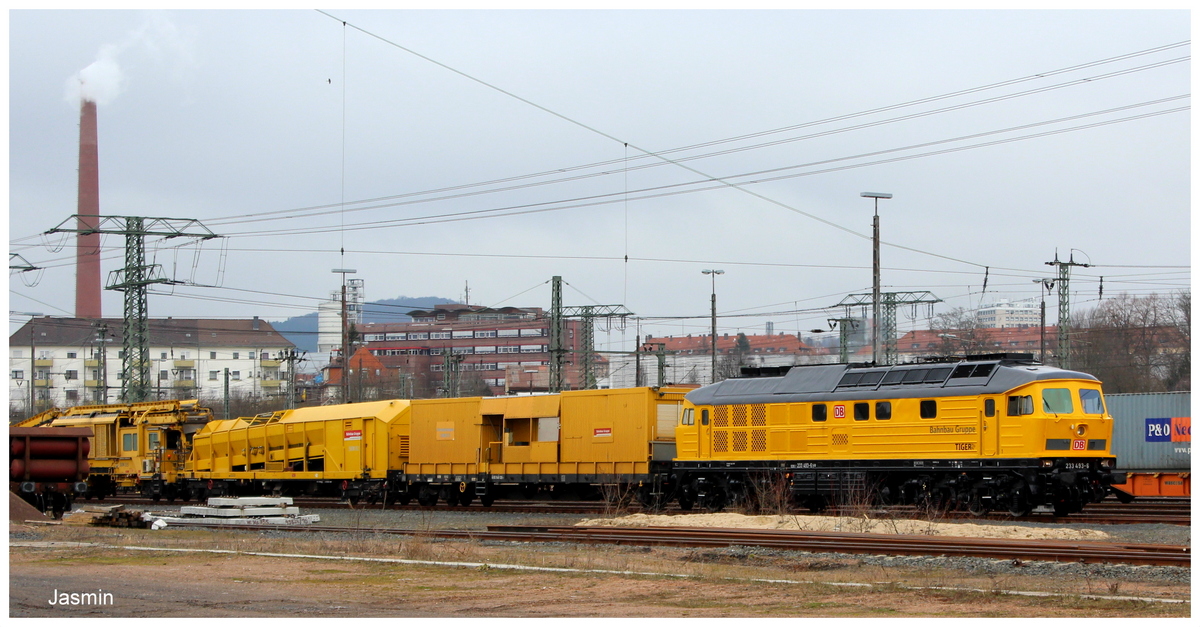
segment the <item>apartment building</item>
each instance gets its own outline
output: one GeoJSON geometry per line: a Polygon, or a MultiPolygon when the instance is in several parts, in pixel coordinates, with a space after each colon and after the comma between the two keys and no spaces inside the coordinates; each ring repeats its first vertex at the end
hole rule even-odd
{"type": "MultiPolygon", "coordinates": [[[[288,356],[296,347],[265,321],[256,317],[237,320],[180,319],[150,319],[149,324],[151,399],[193,398],[218,399],[224,395],[225,371],[229,371],[230,396],[265,396],[286,394],[290,376],[288,356]]],[[[32,318],[9,337],[10,408],[29,414],[53,407],[119,402],[122,379],[122,320],[45,317],[32,318]]]]}

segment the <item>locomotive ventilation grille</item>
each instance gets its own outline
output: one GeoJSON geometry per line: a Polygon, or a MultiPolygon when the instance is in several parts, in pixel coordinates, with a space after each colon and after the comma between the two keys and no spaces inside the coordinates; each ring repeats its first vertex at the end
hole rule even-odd
{"type": "Polygon", "coordinates": [[[766,416],[767,410],[765,404],[750,405],[751,417],[751,426],[766,426],[766,416]]]}
{"type": "Polygon", "coordinates": [[[722,405],[714,407],[714,412],[713,423],[714,427],[729,427],[729,406],[722,405]]]}
{"type": "Polygon", "coordinates": [[[732,406],[732,426],[737,427],[743,427],[747,426],[747,406],[743,405],[732,406]]]}

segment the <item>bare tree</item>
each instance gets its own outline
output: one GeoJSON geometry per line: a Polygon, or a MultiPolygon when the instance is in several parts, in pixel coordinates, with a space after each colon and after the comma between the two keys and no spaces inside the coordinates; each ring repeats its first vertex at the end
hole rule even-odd
{"type": "Polygon", "coordinates": [[[937,315],[930,327],[939,337],[938,354],[942,356],[969,355],[988,353],[987,339],[977,311],[961,307],[937,315]]]}
{"type": "Polygon", "coordinates": [[[738,333],[735,345],[728,353],[719,359],[717,366],[717,371],[714,380],[718,381],[731,378],[738,378],[741,374],[741,367],[746,365],[747,356],[752,350],[748,339],[744,333],[738,333]]]}
{"type": "Polygon", "coordinates": [[[1101,378],[1108,393],[1126,393],[1190,390],[1190,291],[1185,291],[1165,297],[1154,294],[1142,297],[1120,294],[1082,315],[1079,330],[1073,341],[1074,364],[1080,369],[1101,378]]]}

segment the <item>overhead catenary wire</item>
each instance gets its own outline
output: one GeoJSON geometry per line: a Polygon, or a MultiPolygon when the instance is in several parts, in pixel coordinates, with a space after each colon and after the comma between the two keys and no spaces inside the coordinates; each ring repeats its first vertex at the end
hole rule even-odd
{"type": "MultiPolygon", "coordinates": [[[[973,106],[977,106],[1114,77],[1138,71],[1160,67],[1168,61],[1144,66],[1003,96],[846,127],[723,151],[680,157],[677,161],[690,161],[807,140],[950,112],[973,106]]],[[[606,170],[582,175],[556,178],[548,181],[419,199],[401,203],[394,203],[353,208],[349,211],[366,211],[386,207],[468,197],[520,190],[540,186],[581,180],[594,177],[611,175],[615,172],[606,170]]],[[[277,219],[278,214],[294,212],[286,218],[312,218],[330,213],[329,209],[340,214],[345,212],[345,201],[336,205],[321,205],[290,210],[282,210],[225,218],[218,218],[207,221],[215,227],[277,219]]],[[[361,204],[431,195],[443,192],[488,185],[492,183],[479,183],[354,201],[349,204],[361,204]]],[[[1146,106],[1186,97],[1185,95],[1099,112],[1106,113],[1136,106],[1146,106]]],[[[577,166],[528,176],[538,177],[586,168],[592,166],[577,166]]],[[[661,167],[669,163],[657,162],[634,167],[634,170],[661,167]]],[[[1186,58],[1172,59],[1169,63],[1183,62],[1186,58]]],[[[625,165],[623,169],[627,181],[629,166],[625,165]]],[[[656,154],[676,152],[683,149],[673,149],[656,154]]],[[[792,128],[811,125],[806,123],[792,128]]],[[[622,144],[627,151],[629,144],[622,144]]],[[[613,162],[602,162],[607,166],[613,162]]]]}
{"type": "MultiPolygon", "coordinates": [[[[345,110],[344,103],[343,101],[343,184],[342,203],[343,212],[347,203],[345,199],[344,186],[344,163],[345,159],[344,150],[345,139],[344,134],[345,114],[345,110]]],[[[343,49],[345,46],[345,32],[346,26],[345,22],[343,22],[343,49]]],[[[651,155],[636,156],[632,159],[648,159],[651,155]]],[[[627,249],[625,258],[625,267],[628,268],[628,263],[629,259],[628,255],[628,251],[627,249]]],[[[344,255],[345,250],[344,241],[344,231],[343,234],[343,241],[341,249],[344,255]]],[[[345,81],[343,80],[343,100],[344,102],[345,85],[345,81]]],[[[626,152],[625,159],[626,163],[628,163],[630,159],[626,152]]],[[[1165,267],[1177,267],[1186,268],[1189,266],[1162,266],[1165,267]]],[[[564,257],[556,257],[550,256],[547,258],[566,258],[564,257]]],[[[1176,45],[1184,45],[1188,42],[1184,42],[1176,45]]],[[[627,188],[624,193],[627,195],[629,190],[627,188]]],[[[659,261],[675,261],[673,260],[656,260],[659,261]]],[[[344,72],[344,56],[343,58],[343,74],[344,72]]],[[[628,242],[626,240],[626,250],[628,246],[628,242]]],[[[341,221],[344,223],[344,216],[341,221]]],[[[626,232],[626,238],[629,236],[626,232]]],[[[816,267],[823,267],[821,266],[813,266],[816,267]]],[[[916,271],[923,271],[921,270],[913,270],[916,271]]],[[[419,253],[412,253],[415,254],[421,254],[419,253]]],[[[793,265],[793,264],[787,264],[786,265],[793,265]]],[[[664,165],[659,163],[658,165],[664,165]]],[[[350,202],[356,202],[355,200],[350,202]]],[[[786,264],[778,264],[780,265],[784,265],[786,264]]],[[[800,264],[794,264],[795,266],[800,264]]],[[[851,266],[845,266],[848,268],[851,266]]],[[[700,144],[695,145],[699,146],[700,144]]]]}
{"type": "MultiPolygon", "coordinates": [[[[362,33],[418,57],[472,81],[510,97],[569,123],[577,126],[615,142],[626,144],[643,153],[668,162],[705,178],[713,180],[771,204],[805,216],[824,224],[860,237],[866,236],[846,227],[745,188],[741,185],[703,172],[662,155],[656,154],[637,145],[620,139],[585,123],[555,111],[479,78],[417,52],[398,43],[356,25],[349,25],[362,33]]],[[[897,246],[900,248],[945,259],[951,261],[979,266],[979,264],[920,250],[897,246]]],[[[345,26],[348,22],[318,9],[319,13],[342,22],[345,26]]]]}
{"type": "MultiPolygon", "coordinates": [[[[501,216],[507,217],[606,205],[615,202],[611,194],[600,194],[567,201],[550,201],[419,217],[351,224],[346,230],[362,230],[456,222],[501,216]],[[575,203],[562,206],[562,202],[575,203]]],[[[1173,109],[999,140],[861,163],[828,168],[807,172],[786,174],[756,179],[745,184],[759,184],[933,156],[998,145],[1147,118],[1185,111],[1190,107],[1180,107],[1173,109]]],[[[726,178],[742,178],[798,168],[907,150],[960,140],[960,137],[909,146],[769,170],[735,175],[726,178]]],[[[690,189],[647,193],[633,200],[644,200],[722,189],[723,183],[703,185],[714,181],[704,180],[648,188],[644,191],[667,190],[684,186],[702,186],[690,189]]],[[[231,237],[297,235],[323,232],[327,227],[315,226],[307,228],[236,232],[227,235],[231,237]]],[[[882,245],[982,268],[982,264],[884,241],[882,245]]],[[[991,131],[974,137],[1007,131],[991,131]]],[[[866,236],[851,231],[856,236],[866,236]]]]}
{"type": "MultiPolygon", "coordinates": [[[[1188,46],[1189,41],[1183,41],[1129,53],[1089,62],[1083,64],[1030,74],[1028,76],[1005,80],[998,82],[943,94],[876,108],[868,111],[838,115],[834,117],[763,131],[759,131],[745,135],[688,145],[682,147],[658,151],[654,154],[670,154],[727,143],[742,141],[749,138],[759,137],[821,125],[865,116],[923,104],[994,89],[1057,75],[1121,61],[1180,47],[1188,46]]],[[[544,177],[548,175],[577,171],[583,169],[609,166],[622,161],[629,161],[628,152],[628,143],[622,142],[627,151],[623,160],[612,160],[590,163],[586,165],[555,168],[550,171],[519,175],[512,177],[482,181],[475,183],[443,187],[439,189],[405,193],[397,195],[363,199],[349,203],[362,203],[382,201],[392,199],[465,189],[471,187],[501,184],[523,179],[544,177]]],[[[278,215],[301,211],[326,208],[337,208],[341,205],[316,205],[312,207],[266,211],[262,213],[230,216],[230,221],[245,217],[278,215]]],[[[1152,66],[1157,67],[1158,63],[1150,66],[1143,66],[1122,72],[1126,73],[1137,70],[1146,70],[1152,66]]],[[[632,160],[650,159],[653,155],[648,154],[631,157],[632,160]]],[[[343,30],[343,48],[346,23],[323,12],[327,16],[342,22],[343,30]]],[[[1101,77],[1087,77],[1083,82],[1093,82],[1101,77]]],[[[214,223],[223,223],[221,219],[214,219],[214,223]]],[[[1186,58],[1168,61],[1176,62],[1186,58]]],[[[1102,74],[1104,78],[1111,74],[1102,74]]]]}

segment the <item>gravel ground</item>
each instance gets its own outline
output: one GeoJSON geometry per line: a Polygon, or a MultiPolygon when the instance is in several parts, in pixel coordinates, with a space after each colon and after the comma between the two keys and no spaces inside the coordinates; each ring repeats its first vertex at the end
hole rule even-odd
{"type": "MultiPolygon", "coordinates": [[[[424,529],[485,530],[488,525],[573,525],[585,519],[598,517],[594,515],[519,513],[500,513],[481,508],[474,508],[468,511],[442,509],[433,511],[361,509],[355,510],[302,508],[301,514],[320,514],[322,525],[406,529],[424,529]]],[[[1160,544],[1190,546],[1190,526],[1161,524],[1141,525],[1098,525],[1041,523],[1010,521],[988,521],[979,524],[1052,528],[1070,527],[1100,530],[1109,535],[1108,541],[1116,543],[1160,544]]],[[[164,513],[179,511],[179,507],[168,507],[155,506],[151,511],[164,513]]],[[[965,520],[948,522],[972,522],[965,520]]]]}
{"type": "MultiPolygon", "coordinates": [[[[1070,563],[1034,561],[1030,562],[964,557],[886,556],[786,551],[756,547],[729,547],[722,549],[696,549],[686,553],[687,559],[752,565],[756,561],[781,559],[825,562],[835,569],[838,564],[857,563],[894,567],[915,567],[963,571],[992,576],[1070,576],[1118,581],[1190,583],[1190,568],[1070,563]]],[[[373,528],[483,530],[489,525],[572,525],[590,516],[579,515],[490,512],[486,510],[389,511],[368,509],[306,509],[300,513],[320,513],[322,525],[373,528]]],[[[1110,542],[1190,545],[1190,526],[1154,524],[1148,525],[1069,525],[1073,527],[1096,529],[1108,533],[1110,542]]],[[[1040,527],[1062,527],[1054,524],[1019,522],[989,521],[988,524],[1040,527]]],[[[267,536],[281,536],[314,539],[327,535],[281,532],[262,532],[267,536]]],[[[529,546],[530,551],[556,551],[564,549],[559,543],[541,543],[529,546]]],[[[178,511],[178,507],[154,507],[155,512],[178,511]]]]}

